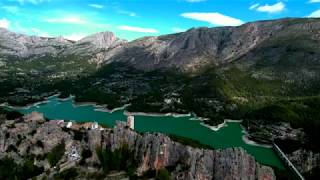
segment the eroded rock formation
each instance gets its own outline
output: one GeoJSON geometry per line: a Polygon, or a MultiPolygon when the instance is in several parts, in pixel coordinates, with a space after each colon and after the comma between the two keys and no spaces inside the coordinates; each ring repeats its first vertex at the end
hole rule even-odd
{"type": "MultiPolygon", "coordinates": [[[[116,126],[112,129],[105,129],[100,127],[96,129],[69,129],[65,127],[67,123],[61,123],[61,121],[46,121],[38,114],[34,113],[19,120],[11,121],[2,121],[1,125],[0,140],[0,159],[7,157],[13,158],[18,163],[24,163],[24,158],[28,155],[34,155],[36,165],[43,167],[49,173],[47,177],[52,178],[56,174],[67,169],[76,168],[80,171],[84,168],[89,168],[91,172],[101,172],[98,158],[95,154],[97,147],[103,147],[114,151],[126,145],[133,154],[137,166],[136,173],[140,176],[149,171],[156,171],[167,167],[171,167],[171,177],[175,179],[262,179],[276,179],[272,168],[261,165],[255,161],[253,157],[248,154],[241,148],[233,148],[222,150],[212,150],[195,148],[172,141],[168,136],[158,133],[152,133],[140,134],[131,130],[122,122],[118,122],[116,126]],[[65,151],[63,156],[54,167],[51,167],[46,158],[42,159],[38,157],[48,153],[62,141],[65,145],[65,151]],[[85,160],[84,164],[80,164],[82,152],[86,149],[90,149],[93,155],[85,160]],[[78,137],[80,132],[81,138],[78,137]]],[[[86,177],[87,171],[79,173],[86,177]]],[[[43,173],[38,177],[43,177],[47,175],[43,173]]]]}

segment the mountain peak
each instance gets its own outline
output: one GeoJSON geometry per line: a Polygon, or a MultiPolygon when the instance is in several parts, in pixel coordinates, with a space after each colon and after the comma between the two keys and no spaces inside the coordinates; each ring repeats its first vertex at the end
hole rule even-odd
{"type": "Polygon", "coordinates": [[[118,42],[125,42],[125,40],[120,39],[115,36],[113,32],[105,31],[106,32],[101,32],[94,34],[88,36],[81,39],[82,40],[77,41],[77,44],[83,44],[88,43],[92,44],[98,48],[110,48],[108,47],[115,45],[113,44],[118,44],[118,42]]]}

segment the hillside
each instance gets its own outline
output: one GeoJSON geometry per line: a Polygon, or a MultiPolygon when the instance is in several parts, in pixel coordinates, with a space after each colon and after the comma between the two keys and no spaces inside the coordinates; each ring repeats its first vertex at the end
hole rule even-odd
{"type": "Polygon", "coordinates": [[[133,179],[166,178],[191,180],[200,178],[221,180],[227,177],[233,179],[259,179],[264,178],[275,179],[274,171],[269,167],[261,165],[255,161],[253,157],[249,155],[241,148],[233,148],[222,150],[210,150],[191,147],[174,141],[167,136],[159,133],[153,134],[148,133],[144,134],[139,134],[129,129],[124,122],[120,122],[112,129],[99,127],[95,129],[88,128],[92,123],[88,125],[74,123],[70,128],[66,128],[67,122],[63,123],[54,120],[50,121],[46,121],[41,114],[35,113],[9,120],[0,112],[0,153],[0,179],[27,179],[31,178],[42,179],[119,179],[128,178],[133,179]]]}
{"type": "Polygon", "coordinates": [[[292,18],[276,20],[254,22],[235,27],[203,28],[191,29],[185,32],[155,37],[146,37],[129,42],[116,38],[111,32],[99,33],[88,37],[76,42],[68,41],[61,38],[49,38],[31,37],[17,34],[1,29],[0,40],[0,102],[6,102],[17,105],[24,105],[28,103],[38,101],[51,94],[61,91],[61,96],[65,97],[71,94],[76,95],[76,100],[84,102],[91,101],[106,105],[110,109],[129,104],[128,110],[132,111],[165,113],[169,112],[186,113],[191,112],[199,116],[210,119],[205,122],[214,125],[222,122],[224,118],[239,119],[244,119],[243,125],[250,129],[251,138],[257,141],[269,143],[280,139],[281,146],[288,147],[287,153],[296,157],[301,156],[306,165],[301,167],[301,171],[312,175],[319,167],[319,144],[318,140],[320,125],[319,119],[320,73],[320,19],[299,19],[292,18]],[[303,128],[303,134],[289,138],[281,136],[274,127],[288,128],[303,128]],[[306,155],[293,155],[304,151],[306,155]]]}

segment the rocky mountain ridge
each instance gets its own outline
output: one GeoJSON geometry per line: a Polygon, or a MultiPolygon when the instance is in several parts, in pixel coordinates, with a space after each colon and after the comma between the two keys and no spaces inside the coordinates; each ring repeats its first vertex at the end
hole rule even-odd
{"type": "MultiPolygon", "coordinates": [[[[173,67],[185,70],[198,70],[209,64],[220,65],[229,63],[238,60],[255,49],[263,45],[263,43],[268,42],[274,39],[279,40],[285,40],[285,38],[305,36],[310,37],[310,40],[319,42],[320,38],[319,30],[320,28],[320,19],[279,19],[281,20],[261,21],[249,23],[236,27],[203,28],[191,29],[182,33],[159,36],[160,37],[147,37],[136,40],[129,43],[118,53],[111,57],[112,60],[128,63],[139,69],[150,70],[173,67]]],[[[247,64],[246,61],[251,61],[251,57],[239,63],[247,64]]]]}
{"type": "Polygon", "coordinates": [[[126,41],[118,38],[111,32],[102,32],[91,35],[84,38],[78,41],[73,41],[65,39],[62,37],[47,37],[29,36],[12,32],[2,28],[0,28],[0,45],[1,49],[0,54],[4,57],[1,59],[5,60],[5,57],[9,57],[11,59],[35,59],[38,57],[49,56],[53,56],[57,58],[65,56],[75,55],[82,56],[89,56],[93,55],[102,51],[106,51],[126,43],[126,41]]]}
{"type": "Polygon", "coordinates": [[[129,104],[128,110],[134,112],[153,112],[166,113],[170,112],[185,113],[192,113],[208,119],[207,123],[215,125],[226,119],[239,119],[250,120],[251,128],[249,133],[264,142],[271,137],[271,142],[283,135],[273,132],[283,128],[285,134],[289,132],[281,126],[282,122],[289,123],[293,130],[301,128],[304,136],[300,138],[284,143],[283,147],[291,147],[287,153],[298,152],[291,157],[296,162],[306,162],[306,165],[301,165],[301,172],[309,173],[316,178],[319,167],[319,127],[320,61],[320,19],[304,18],[300,19],[290,18],[283,19],[248,23],[238,27],[203,28],[191,29],[186,32],[155,37],[147,37],[128,42],[116,38],[110,33],[99,34],[95,37],[90,37],[78,42],[45,39],[40,41],[47,47],[38,49],[36,43],[29,37],[20,38],[13,35],[11,39],[1,34],[0,49],[0,102],[7,102],[17,105],[24,105],[31,102],[39,101],[51,94],[60,92],[62,97],[67,97],[71,94],[75,95],[77,102],[96,102],[100,104],[107,104],[110,109],[129,104]],[[19,58],[19,49],[24,50],[21,57],[31,54],[30,58],[19,58]],[[49,41],[58,44],[53,47],[47,45],[49,41]],[[27,44],[19,44],[19,39],[27,44]],[[258,126],[252,128],[253,123],[258,126]],[[9,39],[11,43],[5,43],[9,39]]]}
{"type": "Polygon", "coordinates": [[[73,42],[62,38],[63,37],[52,38],[32,36],[28,36],[11,32],[5,29],[0,28],[0,47],[1,59],[6,59],[3,57],[10,56],[21,58],[30,58],[34,56],[43,56],[47,54],[56,55],[62,50],[68,47],[73,44],[73,42]]]}
{"type": "MultiPolygon", "coordinates": [[[[99,64],[114,62],[120,62],[132,65],[136,68],[144,70],[151,70],[172,67],[187,70],[198,70],[209,64],[220,65],[232,62],[241,59],[245,56],[246,60],[240,60],[241,65],[248,65],[254,63],[250,54],[257,49],[261,48],[264,43],[269,43],[275,40],[282,41],[290,37],[296,37],[291,39],[307,36],[312,41],[320,41],[320,36],[319,32],[320,26],[320,19],[289,19],[262,21],[249,23],[236,27],[203,28],[191,29],[185,32],[155,37],[149,37],[141,38],[130,42],[117,38],[112,32],[103,32],[88,36],[76,42],[69,41],[60,37],[56,38],[46,38],[16,34],[1,28],[1,54],[27,58],[33,55],[45,54],[65,56],[72,54],[77,55],[89,55],[87,61],[91,61],[99,64]],[[90,55],[94,60],[91,60],[90,55]]],[[[273,49],[274,53],[278,49],[273,49]]]]}

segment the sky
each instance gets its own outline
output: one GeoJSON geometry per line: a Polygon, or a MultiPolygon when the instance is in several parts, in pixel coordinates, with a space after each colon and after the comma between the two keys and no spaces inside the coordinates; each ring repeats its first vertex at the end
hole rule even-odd
{"type": "Polygon", "coordinates": [[[202,27],[237,26],[247,22],[260,20],[275,19],[289,17],[320,17],[320,0],[0,0],[0,27],[9,29],[11,31],[31,35],[50,37],[62,36],[67,39],[78,40],[88,35],[104,31],[111,31],[115,33],[117,37],[130,41],[145,36],[158,36],[158,35],[182,32],[194,27],[202,27]]]}

